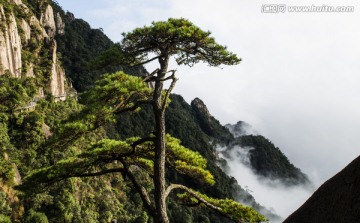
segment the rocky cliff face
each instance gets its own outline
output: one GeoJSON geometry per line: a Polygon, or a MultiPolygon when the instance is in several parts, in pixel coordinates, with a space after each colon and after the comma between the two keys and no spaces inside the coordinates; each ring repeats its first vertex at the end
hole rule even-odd
{"type": "Polygon", "coordinates": [[[194,111],[197,118],[202,129],[206,134],[222,143],[232,141],[233,137],[229,130],[220,124],[220,122],[212,116],[208,110],[207,106],[205,104],[201,99],[197,98],[196,98],[191,102],[191,106],[194,111]]]}
{"type": "Polygon", "coordinates": [[[7,0],[0,4],[0,22],[0,75],[6,74],[16,78],[25,77],[33,77],[43,80],[39,87],[39,97],[41,94],[40,89],[45,86],[45,92],[52,95],[59,100],[65,99],[66,95],[66,81],[64,69],[59,64],[57,56],[57,44],[54,36],[64,34],[65,26],[59,14],[54,15],[53,7],[45,1],[39,0],[39,11],[33,11],[34,7],[30,7],[27,3],[20,0],[7,0]]]}
{"type": "Polygon", "coordinates": [[[16,77],[20,77],[21,75],[22,64],[21,51],[22,48],[21,41],[19,34],[18,26],[13,13],[6,13],[4,6],[0,4],[0,18],[1,22],[0,37],[0,64],[1,62],[0,70],[0,74],[4,74],[5,72],[9,72],[12,76],[16,77]]]}
{"type": "Polygon", "coordinates": [[[64,70],[58,62],[57,55],[57,44],[55,40],[53,40],[52,43],[52,60],[51,77],[51,81],[49,85],[51,92],[51,94],[55,96],[58,100],[64,100],[66,97],[65,86],[64,82],[65,84],[66,79],[65,78],[65,74],[64,70]]]}

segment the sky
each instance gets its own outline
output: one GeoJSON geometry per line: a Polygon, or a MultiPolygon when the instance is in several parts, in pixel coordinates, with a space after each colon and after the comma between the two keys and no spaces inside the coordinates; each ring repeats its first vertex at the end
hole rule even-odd
{"type": "MultiPolygon", "coordinates": [[[[170,17],[188,19],[204,30],[210,30],[217,41],[242,58],[242,62],[236,66],[209,67],[203,63],[190,68],[177,66],[173,63],[171,68],[177,68],[179,80],[173,92],[180,94],[189,102],[196,97],[202,98],[209,110],[223,124],[236,122],[240,120],[248,122],[260,133],[272,141],[291,161],[311,178],[317,186],[338,172],[359,155],[360,147],[359,127],[360,121],[360,2],[353,0],[319,0],[315,1],[299,0],[276,1],[270,0],[180,0],[102,0],[56,0],[63,9],[73,12],[76,18],[81,18],[90,23],[93,28],[101,28],[115,42],[121,41],[121,33],[130,31],[137,27],[148,25],[153,21],[166,20],[170,17]],[[332,7],[345,6],[353,6],[354,12],[290,12],[296,6],[320,10],[332,7]]],[[[151,72],[155,65],[152,64],[146,68],[151,72]]]]}

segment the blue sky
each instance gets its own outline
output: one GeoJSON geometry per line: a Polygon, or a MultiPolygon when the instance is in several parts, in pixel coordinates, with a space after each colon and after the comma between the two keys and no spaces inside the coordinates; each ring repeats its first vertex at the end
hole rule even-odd
{"type": "MultiPolygon", "coordinates": [[[[189,19],[201,28],[212,31],[213,35],[219,43],[227,45],[228,49],[238,54],[244,61],[235,67],[211,68],[201,64],[191,68],[182,67],[178,69],[180,79],[175,88],[175,92],[183,95],[188,102],[197,97],[203,99],[208,106],[211,113],[224,124],[244,120],[251,124],[261,133],[273,141],[289,158],[294,164],[302,169],[318,184],[324,181],[340,170],[348,163],[359,155],[360,141],[358,136],[360,123],[360,40],[360,4],[356,1],[316,1],[315,6],[354,6],[355,11],[350,13],[321,12],[315,13],[261,13],[263,4],[285,3],[289,6],[313,6],[315,1],[285,1],[215,0],[154,0],[150,1],[140,0],[57,0],[63,9],[73,12],[77,18],[81,18],[89,22],[93,28],[103,28],[105,33],[114,41],[120,41],[122,33],[158,20],[164,20],[170,17],[184,17],[189,19]]],[[[147,66],[150,72],[155,65],[147,66]]]]}

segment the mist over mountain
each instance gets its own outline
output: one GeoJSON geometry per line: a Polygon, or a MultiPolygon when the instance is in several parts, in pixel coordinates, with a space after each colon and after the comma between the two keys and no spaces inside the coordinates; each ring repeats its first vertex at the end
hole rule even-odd
{"type": "Polygon", "coordinates": [[[262,204],[269,209],[280,215],[283,218],[271,219],[271,222],[281,222],[300,205],[307,199],[314,190],[314,186],[307,176],[299,168],[295,167],[281,151],[281,150],[263,136],[258,134],[250,124],[240,121],[233,125],[227,123],[226,127],[234,134],[234,139],[226,145],[219,146],[217,149],[221,158],[226,160],[226,163],[221,163],[224,170],[230,175],[236,178],[240,185],[247,190],[251,194],[262,204]]]}
{"type": "Polygon", "coordinates": [[[224,126],[231,132],[231,134],[236,138],[245,135],[258,135],[258,134],[254,128],[248,123],[243,121],[239,121],[235,124],[231,124],[229,123],[224,126]]]}
{"type": "Polygon", "coordinates": [[[214,137],[216,146],[216,151],[219,157],[217,162],[226,173],[235,178],[240,185],[257,200],[269,210],[282,216],[269,216],[271,222],[280,222],[305,201],[308,196],[313,192],[314,186],[307,176],[298,168],[294,166],[282,152],[272,143],[263,136],[259,135],[251,125],[245,122],[240,121],[233,125],[229,124],[223,126],[211,115],[206,106],[200,99],[196,98],[191,103],[194,110],[200,126],[207,135],[214,137]]]}

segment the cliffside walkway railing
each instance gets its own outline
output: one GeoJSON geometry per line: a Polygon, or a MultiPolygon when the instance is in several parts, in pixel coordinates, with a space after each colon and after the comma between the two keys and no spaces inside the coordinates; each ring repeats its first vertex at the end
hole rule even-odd
{"type": "MultiPolygon", "coordinates": [[[[40,96],[35,97],[28,103],[24,106],[17,109],[15,110],[21,112],[31,111],[35,110],[36,105],[37,107],[37,102],[40,100],[45,98],[45,96],[40,96]]],[[[62,101],[66,100],[67,97],[72,97],[77,99],[78,95],[77,91],[73,90],[75,91],[68,92],[67,94],[64,94],[54,97],[55,98],[55,102],[62,101]]]]}

